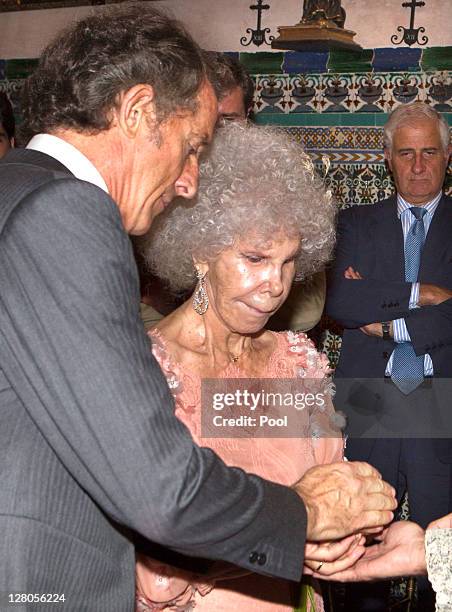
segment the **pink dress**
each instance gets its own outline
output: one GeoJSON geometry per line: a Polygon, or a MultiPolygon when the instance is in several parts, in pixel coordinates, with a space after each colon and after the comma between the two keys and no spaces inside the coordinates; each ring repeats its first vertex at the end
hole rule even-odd
{"type": "MultiPolygon", "coordinates": [[[[327,437],[332,422],[340,425],[340,418],[336,416],[329,394],[325,407],[314,415],[306,426],[305,437],[289,438],[202,438],[200,429],[201,379],[198,375],[187,371],[179,364],[173,361],[168,353],[164,338],[158,330],[154,329],[149,334],[153,343],[153,352],[167,378],[174,397],[177,417],[187,426],[196,442],[213,450],[229,465],[238,467],[272,481],[289,486],[298,481],[308,469],[317,464],[341,461],[343,457],[343,441],[339,436],[327,437]]],[[[291,612],[294,608],[293,596],[294,584],[288,581],[252,574],[233,579],[214,581],[196,585],[188,580],[184,590],[180,584],[175,589],[171,589],[170,568],[157,564],[145,575],[137,576],[137,582],[146,583],[148,594],[157,583],[162,589],[162,580],[173,600],[166,608],[170,610],[186,610],[195,609],[201,612],[228,612],[242,610],[249,612],[291,612]]],[[[275,335],[276,347],[260,378],[294,378],[299,377],[323,379],[330,373],[326,356],[317,352],[313,344],[304,333],[280,332],[275,335]]],[[[219,377],[224,378],[243,378],[239,363],[231,363],[219,377]]],[[[319,612],[324,610],[321,595],[315,594],[315,611],[319,612]]],[[[165,609],[163,602],[154,609],[165,609]]],[[[137,610],[153,609],[139,606],[138,601],[137,610]]]]}

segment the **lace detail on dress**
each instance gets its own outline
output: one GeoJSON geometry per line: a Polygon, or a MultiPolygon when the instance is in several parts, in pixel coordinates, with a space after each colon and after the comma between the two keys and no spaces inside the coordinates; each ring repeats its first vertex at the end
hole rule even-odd
{"type": "Polygon", "coordinates": [[[452,528],[438,528],[436,529],[427,529],[425,537],[426,560],[428,575],[430,581],[436,594],[436,612],[451,612],[452,608],[452,528]]]}
{"type": "Polygon", "coordinates": [[[324,354],[317,351],[313,342],[303,332],[297,332],[287,331],[287,339],[289,346],[289,350],[297,355],[297,361],[298,369],[297,373],[299,377],[317,379],[327,377],[331,372],[328,363],[328,359],[324,354]]]}
{"type": "Polygon", "coordinates": [[[160,366],[168,382],[169,387],[175,400],[176,414],[181,421],[189,428],[194,439],[198,442],[201,434],[200,413],[199,409],[200,403],[200,386],[199,377],[192,375],[184,370],[181,365],[173,360],[168,351],[165,340],[157,328],[153,328],[147,333],[152,342],[152,351],[160,366]]]}
{"type": "Polygon", "coordinates": [[[168,385],[173,394],[179,393],[183,390],[183,386],[175,370],[177,370],[173,363],[171,358],[168,354],[165,344],[160,333],[155,328],[147,333],[152,342],[152,351],[154,356],[165,374],[168,385]]]}
{"type": "Polygon", "coordinates": [[[316,405],[310,410],[310,433],[314,446],[321,437],[337,436],[339,431],[345,427],[345,419],[343,415],[331,409],[331,401],[334,394],[334,385],[330,377],[331,371],[328,360],[325,354],[318,352],[314,344],[305,333],[288,331],[287,336],[289,351],[297,356],[297,366],[296,375],[306,381],[306,385],[314,394],[323,392],[325,400],[324,404],[316,405]]]}
{"type": "Polygon", "coordinates": [[[155,603],[137,594],[135,605],[135,612],[158,612],[165,610],[168,612],[189,612],[195,609],[194,593],[194,589],[190,595],[191,599],[187,603],[179,605],[171,602],[159,603],[155,603]]]}

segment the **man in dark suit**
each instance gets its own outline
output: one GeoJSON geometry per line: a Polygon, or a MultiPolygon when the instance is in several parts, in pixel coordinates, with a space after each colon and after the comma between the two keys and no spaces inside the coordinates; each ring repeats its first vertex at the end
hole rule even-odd
{"type": "MultiPolygon", "coordinates": [[[[116,7],[93,15],[70,27],[45,50],[39,65],[25,86],[24,123],[32,138],[27,149],[10,152],[0,164],[0,598],[0,608],[47,610],[51,601],[70,611],[133,612],[135,595],[133,532],[184,554],[222,559],[267,574],[298,580],[302,571],[305,536],[314,541],[338,538],[391,520],[394,503],[391,490],[371,467],[364,464],[317,467],[290,489],[225,466],[211,451],[197,447],[176,417],[167,384],[153,357],[139,317],[139,287],[128,233],[142,234],[175,194],[189,198],[196,193],[199,155],[212,136],[218,104],[208,79],[201,50],[178,23],[144,5],[116,7]]],[[[335,559],[323,545],[322,567],[335,559]]],[[[311,562],[319,555],[312,546],[311,562]]]]}
{"type": "MultiPolygon", "coordinates": [[[[337,389],[335,407],[346,411],[349,421],[349,436],[346,452],[348,458],[368,461],[379,469],[387,480],[396,487],[399,499],[408,490],[411,517],[424,528],[432,520],[451,511],[451,468],[452,430],[448,407],[452,368],[452,200],[441,193],[450,153],[449,132],[446,120],[422,101],[396,108],[385,126],[384,138],[385,156],[395,180],[398,195],[372,206],[358,206],[341,212],[339,217],[337,250],[328,290],[327,313],[344,326],[342,349],[336,373],[337,389]]],[[[360,602],[356,594],[346,610],[382,610],[387,608],[360,602]]],[[[433,605],[427,592],[425,601],[420,583],[420,610],[427,611],[433,605]]]]}

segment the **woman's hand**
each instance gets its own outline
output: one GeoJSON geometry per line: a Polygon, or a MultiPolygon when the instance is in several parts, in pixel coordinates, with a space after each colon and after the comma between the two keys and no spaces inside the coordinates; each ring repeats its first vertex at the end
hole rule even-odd
{"type": "MultiPolygon", "coordinates": [[[[408,521],[400,521],[393,523],[375,538],[376,543],[366,548],[365,552],[355,565],[346,570],[340,571],[329,575],[327,579],[344,582],[358,582],[377,580],[410,575],[421,575],[426,573],[424,542],[424,531],[418,524],[408,521]]],[[[316,578],[325,578],[324,572],[318,571],[313,574],[316,578]]]]}
{"type": "Polygon", "coordinates": [[[354,565],[362,556],[365,551],[365,537],[360,534],[355,534],[338,541],[323,543],[319,544],[315,543],[307,543],[305,547],[305,556],[303,573],[308,574],[322,575],[322,577],[326,577],[332,574],[343,571],[354,565]]]}
{"type": "Polygon", "coordinates": [[[451,513],[432,522],[428,525],[427,529],[439,529],[452,528],[452,513],[451,513]]]}

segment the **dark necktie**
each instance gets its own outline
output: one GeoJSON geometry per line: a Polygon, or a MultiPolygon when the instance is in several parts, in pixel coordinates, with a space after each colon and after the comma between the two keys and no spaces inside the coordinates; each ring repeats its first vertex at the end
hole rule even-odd
{"type": "MultiPolygon", "coordinates": [[[[393,354],[391,378],[398,388],[405,394],[409,394],[419,386],[424,381],[424,356],[417,356],[410,341],[397,344],[393,354]]],[[[406,237],[405,244],[405,280],[408,282],[417,282],[421,258],[422,250],[425,240],[425,230],[423,218],[427,211],[422,207],[410,207],[410,212],[415,217],[415,221],[411,225],[406,237]]]]}

